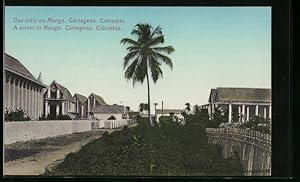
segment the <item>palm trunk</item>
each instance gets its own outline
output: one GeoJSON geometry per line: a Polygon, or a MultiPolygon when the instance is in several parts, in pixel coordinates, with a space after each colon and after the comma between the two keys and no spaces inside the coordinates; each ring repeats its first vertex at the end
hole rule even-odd
{"type": "Polygon", "coordinates": [[[146,79],[147,77],[147,82],[148,96],[148,113],[150,125],[153,126],[152,119],[151,121],[151,116],[150,101],[150,89],[149,80],[148,71],[147,69],[146,79]]]}

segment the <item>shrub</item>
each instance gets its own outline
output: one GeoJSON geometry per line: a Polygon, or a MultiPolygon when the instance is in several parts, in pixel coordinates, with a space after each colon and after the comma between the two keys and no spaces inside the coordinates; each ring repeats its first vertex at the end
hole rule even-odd
{"type": "Polygon", "coordinates": [[[150,127],[148,118],[143,118],[139,117],[137,126],[132,128],[125,127],[120,131],[116,131],[110,134],[105,132],[102,137],[82,147],[80,151],[67,155],[63,162],[59,164],[49,171],[46,171],[44,175],[144,175],[148,176],[155,175],[162,175],[166,176],[175,175],[224,175],[225,171],[234,172],[238,175],[242,175],[241,171],[236,169],[241,166],[238,159],[224,159],[222,155],[222,148],[218,145],[208,144],[207,136],[203,127],[196,122],[192,122],[188,125],[181,125],[177,122],[172,122],[168,121],[159,127],[150,127]]]}
{"type": "Polygon", "coordinates": [[[71,120],[70,116],[66,115],[61,115],[61,114],[57,116],[56,119],[59,120],[71,120]]]}
{"type": "Polygon", "coordinates": [[[264,117],[260,116],[255,116],[251,117],[249,121],[245,123],[244,123],[239,127],[244,128],[249,128],[255,131],[258,131],[264,133],[270,134],[271,132],[271,123],[269,118],[265,119],[264,117]]]}
{"type": "Polygon", "coordinates": [[[31,118],[25,114],[25,113],[21,108],[17,108],[17,109],[10,111],[6,110],[5,113],[5,121],[27,121],[31,120],[31,118]]]}
{"type": "MultiPolygon", "coordinates": [[[[63,115],[61,114],[57,116],[55,115],[51,115],[49,113],[45,119],[46,120],[71,120],[70,116],[67,115],[63,115]]],[[[41,118],[41,120],[44,120],[44,118],[41,118]]]]}

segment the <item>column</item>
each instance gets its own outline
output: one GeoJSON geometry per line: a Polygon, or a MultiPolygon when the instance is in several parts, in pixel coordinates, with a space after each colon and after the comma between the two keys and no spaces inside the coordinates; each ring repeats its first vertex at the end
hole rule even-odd
{"type": "Polygon", "coordinates": [[[84,109],[83,111],[84,107],[85,106],[81,105],[81,119],[83,116],[84,109]]]}
{"type": "Polygon", "coordinates": [[[29,113],[29,95],[28,97],[29,93],[29,84],[27,81],[25,89],[25,105],[27,116],[29,113]]]}
{"type": "Polygon", "coordinates": [[[250,110],[248,105],[247,108],[247,115],[246,120],[249,121],[249,114],[250,110]]]}
{"type": "Polygon", "coordinates": [[[18,91],[18,107],[22,109],[23,109],[21,104],[22,98],[22,82],[23,81],[19,80],[18,91]]]}
{"type": "Polygon", "coordinates": [[[256,105],[255,111],[255,115],[258,116],[258,105],[256,105]]]}
{"type": "Polygon", "coordinates": [[[49,100],[51,97],[51,90],[49,86],[48,88],[47,92],[48,96],[49,100]]]}
{"type": "Polygon", "coordinates": [[[32,95],[32,117],[35,118],[35,112],[36,106],[35,102],[36,102],[35,94],[36,90],[36,86],[33,86],[32,95]]]}
{"type": "Polygon", "coordinates": [[[245,120],[245,105],[242,105],[242,116],[243,114],[242,121],[244,124],[245,120]]]}
{"type": "Polygon", "coordinates": [[[39,116],[38,112],[39,108],[38,102],[39,104],[38,91],[39,89],[37,85],[35,95],[36,101],[35,103],[36,105],[35,113],[37,120],[39,116]]]}
{"type": "Polygon", "coordinates": [[[21,81],[20,84],[20,109],[21,107],[24,112],[23,101],[23,97],[24,99],[23,94],[23,87],[24,81],[21,81]]]}
{"type": "Polygon", "coordinates": [[[229,118],[228,116],[229,123],[231,123],[232,117],[232,106],[233,105],[229,104],[229,110],[228,114],[229,118]]]}
{"type": "Polygon", "coordinates": [[[88,98],[88,106],[87,111],[88,109],[87,117],[89,117],[90,107],[90,98],[88,98]]]}
{"type": "Polygon", "coordinates": [[[211,105],[209,105],[208,108],[208,114],[211,114],[211,105]]]}
{"type": "Polygon", "coordinates": [[[271,119],[272,116],[271,105],[269,107],[269,118],[271,119]]]}
{"type": "Polygon", "coordinates": [[[38,109],[37,107],[37,113],[38,117],[41,117],[40,112],[41,107],[40,104],[41,103],[40,100],[41,99],[40,96],[40,88],[38,88],[37,93],[37,99],[38,97],[37,101],[37,105],[38,109]]]}
{"type": "Polygon", "coordinates": [[[78,113],[79,113],[79,103],[77,97],[76,100],[76,105],[75,112],[78,113]]]}
{"type": "Polygon", "coordinates": [[[43,105],[44,101],[43,92],[43,88],[41,88],[40,91],[39,96],[40,94],[40,116],[44,115],[43,114],[43,105]]]}
{"type": "Polygon", "coordinates": [[[42,115],[42,102],[43,100],[41,92],[42,92],[42,88],[40,88],[38,93],[39,101],[38,99],[39,103],[39,107],[38,112],[40,118],[42,115]]]}
{"type": "Polygon", "coordinates": [[[214,104],[212,104],[212,113],[214,113],[215,109],[214,104]]]}
{"type": "Polygon", "coordinates": [[[8,80],[7,85],[8,89],[7,94],[7,108],[10,109],[11,101],[10,96],[11,98],[11,78],[12,77],[8,76],[8,80]]]}
{"type": "Polygon", "coordinates": [[[264,111],[263,112],[265,120],[266,118],[266,107],[264,107],[264,111]]]}
{"type": "Polygon", "coordinates": [[[27,112],[26,108],[27,110],[26,105],[27,101],[26,100],[26,93],[27,83],[28,82],[24,81],[23,88],[23,106],[22,107],[24,108],[24,112],[27,112]]]}
{"type": "Polygon", "coordinates": [[[12,109],[16,108],[15,107],[15,94],[16,96],[15,87],[15,80],[16,82],[15,78],[11,78],[13,79],[12,86],[12,101],[11,99],[12,105],[12,109]]]}
{"type": "Polygon", "coordinates": [[[65,103],[63,101],[62,104],[62,115],[66,114],[64,113],[65,105],[64,107],[65,103]]]}
{"type": "Polygon", "coordinates": [[[241,106],[238,106],[238,111],[239,119],[239,123],[241,120],[241,106]]]}
{"type": "Polygon", "coordinates": [[[58,88],[57,91],[56,98],[59,99],[60,97],[60,90],[58,88]]]}
{"type": "Polygon", "coordinates": [[[93,102],[94,102],[93,105],[94,108],[96,104],[96,101],[95,96],[93,102]]]}
{"type": "Polygon", "coordinates": [[[47,117],[48,113],[48,101],[45,101],[45,117],[47,117]]]}
{"type": "Polygon", "coordinates": [[[29,115],[31,118],[32,112],[32,85],[29,85],[28,94],[28,101],[29,105],[28,110],[29,115]]]}
{"type": "Polygon", "coordinates": [[[56,114],[58,117],[59,113],[60,108],[58,103],[56,106],[56,114]]]}
{"type": "Polygon", "coordinates": [[[16,80],[15,93],[16,91],[15,100],[15,107],[18,108],[19,108],[19,100],[20,96],[19,89],[19,84],[20,80],[16,80]]]}

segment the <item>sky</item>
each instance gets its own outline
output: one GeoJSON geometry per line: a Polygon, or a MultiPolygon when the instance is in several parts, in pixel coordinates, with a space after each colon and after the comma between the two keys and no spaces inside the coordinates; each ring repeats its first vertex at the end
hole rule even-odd
{"type": "Polygon", "coordinates": [[[54,80],[68,88],[72,94],[77,93],[87,96],[91,93],[95,93],[103,97],[108,104],[122,104],[129,105],[133,110],[137,110],[140,103],[147,102],[147,84],[137,84],[133,87],[132,81],[124,79],[123,59],[127,52],[126,45],[120,44],[120,40],[126,37],[136,39],[130,34],[136,23],[149,23],[152,27],[160,26],[165,37],[165,42],[162,46],[172,45],[176,51],[169,56],[173,62],[173,71],[166,65],[162,65],[163,77],[155,84],[151,81],[150,85],[151,103],[157,102],[159,109],[163,100],[165,109],[183,109],[188,101],[191,105],[200,104],[207,104],[210,90],[217,87],[238,87],[271,88],[271,7],[265,7],[28,7],[5,7],[5,52],[16,58],[36,77],[41,71],[43,81],[47,86],[54,80]],[[66,26],[90,26],[94,29],[89,31],[66,30],[66,26]],[[94,19],[99,22],[86,24],[78,23],[71,23],[69,19],[94,19]],[[39,20],[48,18],[57,19],[64,19],[65,23],[60,23],[39,22],[39,20]],[[119,27],[121,30],[97,30],[96,25],[108,27],[112,26],[119,27]],[[61,31],[43,30],[43,25],[50,26],[61,26],[61,31]],[[124,20],[124,23],[101,23],[100,19],[124,20]],[[30,30],[19,30],[20,26],[34,27],[30,30]],[[41,26],[42,30],[37,30],[35,26],[41,26]],[[15,22],[16,18],[24,22],[15,22]]]}

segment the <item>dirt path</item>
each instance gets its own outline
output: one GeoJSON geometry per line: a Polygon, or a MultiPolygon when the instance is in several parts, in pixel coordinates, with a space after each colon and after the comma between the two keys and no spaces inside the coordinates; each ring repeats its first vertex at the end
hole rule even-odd
{"type": "MultiPolygon", "coordinates": [[[[110,133],[117,130],[122,130],[120,129],[98,129],[100,130],[72,134],[68,135],[61,136],[23,142],[19,142],[12,144],[4,146],[5,161],[4,166],[4,175],[39,175],[44,173],[45,169],[49,169],[56,165],[64,159],[67,154],[78,151],[81,147],[88,143],[93,141],[101,136],[106,131],[110,133]]],[[[134,124],[128,127],[133,127],[138,124],[134,124]]]]}
{"type": "MultiPolygon", "coordinates": [[[[4,163],[4,175],[38,175],[44,173],[44,172],[46,168],[50,168],[63,160],[66,155],[72,152],[76,152],[77,151],[84,145],[96,139],[97,138],[101,137],[103,132],[99,132],[102,134],[93,135],[88,137],[83,137],[83,139],[79,141],[72,141],[69,143],[65,145],[61,145],[55,146],[55,150],[52,151],[42,150],[36,154],[25,157],[15,160],[4,163]]],[[[51,143],[56,137],[52,138],[54,139],[47,139],[47,143],[51,143]]],[[[110,133],[113,131],[111,130],[106,130],[110,133]]],[[[65,138],[60,138],[61,141],[65,138]]],[[[69,138],[73,136],[68,136],[69,138]]],[[[53,148],[54,144],[52,144],[53,148]]]]}

